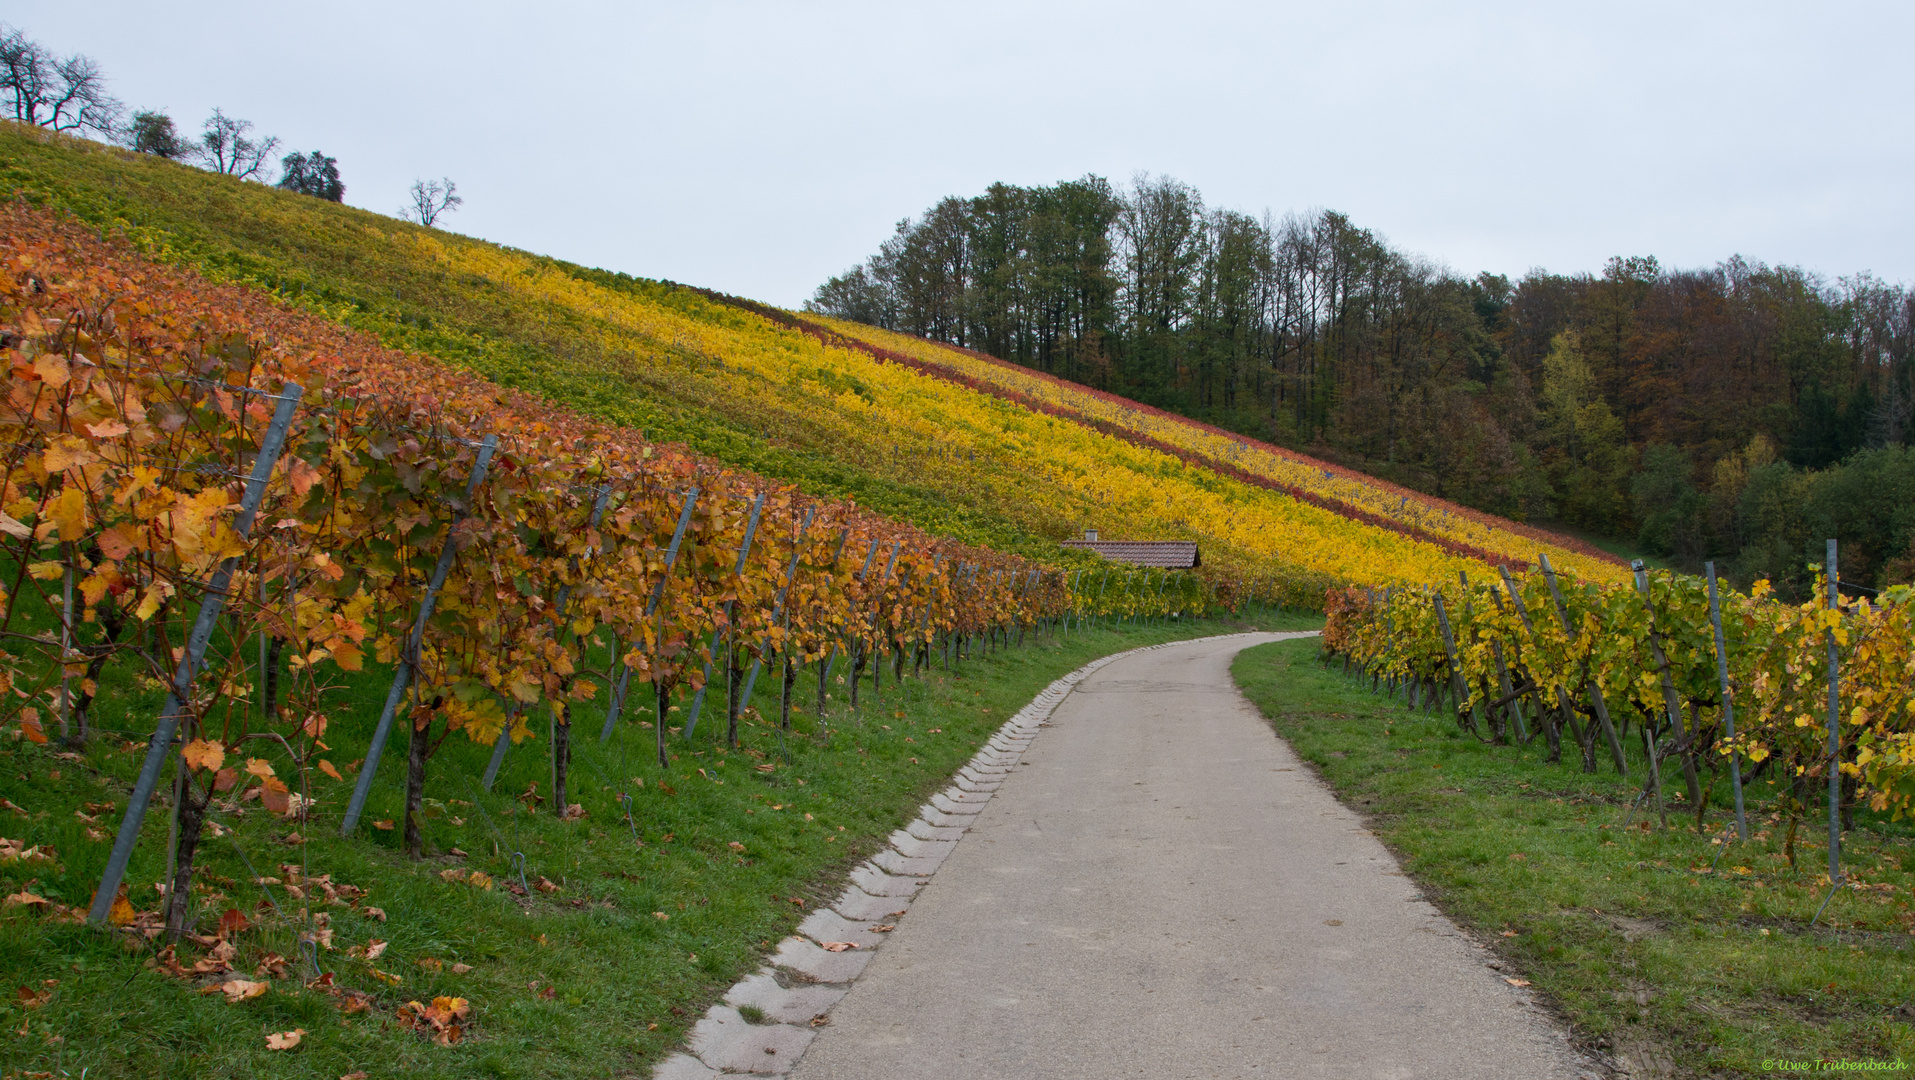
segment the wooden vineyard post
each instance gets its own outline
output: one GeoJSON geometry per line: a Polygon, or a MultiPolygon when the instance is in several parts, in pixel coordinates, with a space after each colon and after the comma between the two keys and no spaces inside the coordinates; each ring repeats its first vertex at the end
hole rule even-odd
{"type": "Polygon", "coordinates": [[[1478,731],[1474,706],[1469,705],[1469,695],[1458,659],[1453,632],[1446,611],[1441,591],[1433,592],[1433,600],[1439,628],[1445,649],[1458,727],[1467,726],[1473,733],[1478,731]]]}
{"type": "MultiPolygon", "coordinates": [[[[1725,639],[1718,596],[1715,565],[1713,561],[1704,564],[1708,582],[1711,615],[1723,712],[1725,737],[1732,740],[1734,736],[1733,691],[1729,679],[1725,639]]],[[[1735,804],[1738,838],[1745,842],[1749,839],[1744,806],[1744,796],[1739,765],[1739,754],[1732,751],[1730,755],[1730,767],[1735,804]]]]}
{"type": "Polygon", "coordinates": [[[448,527],[441,554],[421,600],[405,652],[399,659],[383,710],[360,770],[341,828],[341,836],[349,836],[358,824],[399,704],[411,680],[423,641],[426,626],[456,554],[455,537],[458,525],[469,515],[472,498],[484,480],[497,447],[497,435],[488,435],[482,443],[468,478],[462,503],[455,511],[448,527]]]}
{"type": "Polygon", "coordinates": [[[1683,770],[1688,796],[1698,808],[1698,828],[1701,824],[1703,792],[1695,766],[1696,733],[1688,730],[1683,723],[1681,704],[1670,672],[1671,668],[1656,621],[1647,571],[1642,560],[1633,560],[1632,567],[1649,621],[1649,639],[1652,655],[1657,664],[1660,686],[1672,731],[1676,733],[1678,750],[1683,756],[1683,770]]]}
{"type": "MultiPolygon", "coordinates": [[[[859,683],[865,658],[862,649],[862,642],[848,622],[844,632],[847,661],[850,667],[848,705],[855,710],[859,707],[859,683]]],[[[861,585],[867,580],[880,544],[879,540],[873,539],[869,545],[866,558],[857,578],[861,585]]]]}
{"type": "MultiPolygon", "coordinates": [[[[794,537],[794,549],[787,567],[787,573],[775,596],[771,621],[776,624],[783,616],[786,597],[794,579],[802,554],[804,537],[815,515],[815,507],[807,507],[806,514],[794,537]]],[[[751,699],[755,683],[763,664],[763,657],[755,657],[741,697],[742,701],[748,703],[751,699]]],[[[789,687],[783,691],[788,709],[789,687]]]]}
{"type": "MultiPolygon", "coordinates": [[[[1552,763],[1560,762],[1560,742],[1561,730],[1555,717],[1568,714],[1570,707],[1566,691],[1558,687],[1556,696],[1557,702],[1553,714],[1547,703],[1538,700],[1538,713],[1542,723],[1548,749],[1547,760],[1552,763]]],[[[1535,629],[1520,592],[1516,587],[1507,567],[1498,567],[1499,571],[1512,604],[1530,639],[1535,640],[1535,629]]]]}
{"type": "MultiPolygon", "coordinates": [[[[1826,630],[1828,674],[1827,707],[1828,753],[1829,873],[1832,890],[1841,884],[1841,823],[1839,814],[1841,789],[1840,746],[1839,665],[1838,646],[1835,629],[1826,630]]],[[[1827,539],[1826,554],[1827,604],[1833,617],[1840,618],[1837,540],[1827,539]]]]}
{"type": "MultiPolygon", "coordinates": [[[[1654,792],[1659,822],[1666,826],[1667,822],[1666,806],[1663,801],[1660,771],[1661,754],[1655,725],[1645,724],[1641,727],[1649,773],[1646,784],[1645,792],[1654,792]]],[[[1647,581],[1641,560],[1634,560],[1631,568],[1635,570],[1638,587],[1643,590],[1647,604],[1647,581]]],[[[1635,805],[1641,805],[1639,797],[1635,805]]],[[[1630,814],[1634,813],[1633,805],[1630,814]]]]}
{"type": "MultiPolygon", "coordinates": [[[[836,647],[834,642],[818,663],[817,715],[823,718],[825,711],[828,676],[832,660],[835,655],[836,647]]],[[[841,527],[841,532],[830,563],[832,576],[835,581],[843,550],[848,540],[849,526],[841,527]]]]}
{"type": "MultiPolygon", "coordinates": [[[[1519,695],[1514,688],[1514,682],[1509,673],[1509,663],[1521,664],[1520,650],[1513,656],[1506,658],[1502,651],[1501,642],[1496,640],[1493,644],[1497,661],[1502,692],[1509,711],[1509,717],[1514,722],[1519,740],[1526,744],[1530,738],[1525,722],[1521,699],[1529,692],[1519,695]]],[[[1489,593],[1499,612],[1503,610],[1503,596],[1491,581],[1489,593]]]]}
{"type": "MultiPolygon", "coordinates": [[[[921,639],[918,650],[920,656],[927,656],[931,636],[930,632],[932,617],[933,598],[928,591],[921,620],[919,635],[921,639]]],[[[934,557],[930,577],[934,589],[944,557],[943,553],[936,553],[934,557]]]]}
{"type": "MultiPolygon", "coordinates": [[[[550,758],[554,813],[563,818],[568,805],[566,801],[571,755],[571,707],[560,697],[548,696],[550,758]]],[[[559,627],[554,636],[555,643],[562,643],[566,632],[565,615],[571,590],[569,584],[559,590],[554,601],[554,611],[559,627]]],[[[587,523],[588,530],[596,528],[610,499],[611,489],[610,485],[601,485],[594,499],[587,523]]],[[[568,561],[571,572],[576,574],[583,556],[574,555],[568,561]]],[[[567,676],[560,685],[569,688],[573,677],[567,676]]],[[[413,738],[421,737],[415,728],[413,738]]]]}
{"type": "MultiPolygon", "coordinates": [[[[1500,640],[1492,636],[1489,642],[1498,677],[1498,685],[1502,698],[1501,710],[1503,719],[1498,719],[1497,709],[1490,709],[1489,719],[1493,736],[1499,741],[1508,742],[1507,719],[1510,715],[1520,717],[1500,640]]],[[[1459,583],[1464,591],[1466,607],[1466,618],[1473,620],[1473,602],[1470,598],[1469,585],[1466,572],[1459,570],[1459,583]]],[[[1493,597],[1497,596],[1492,584],[1491,593],[1493,597]]],[[[1520,718],[1518,724],[1520,730],[1520,718]]]]}
{"type": "MultiPolygon", "coordinates": [[[[694,733],[711,677],[714,651],[726,627],[722,625],[714,627],[706,648],[707,658],[703,670],[703,679],[692,703],[683,734],[688,740],[694,733]]],[[[744,571],[766,497],[765,492],[760,492],[753,504],[748,520],[745,536],[741,544],[733,576],[741,577],[744,571]]],[[[723,622],[729,624],[733,602],[727,602],[723,609],[723,622]]]]}
{"type": "MultiPolygon", "coordinates": [[[[98,927],[106,924],[143,824],[144,816],[168,758],[179,723],[191,707],[193,683],[226,602],[239,556],[230,556],[221,561],[210,578],[144,758],[104,872],[89,911],[88,921],[98,927]]],[[[279,395],[275,413],[260,444],[232,529],[240,538],[247,537],[285,443],[303,387],[287,382],[279,395]]]]}
{"type": "MultiPolygon", "coordinates": [[[[684,538],[689,528],[700,491],[694,486],[687,490],[673,536],[668,546],[660,578],[648,600],[644,617],[651,618],[660,606],[684,538]]],[[[626,697],[631,668],[619,659],[620,673],[609,702],[606,719],[601,732],[600,743],[606,743],[612,733],[626,697]]],[[[662,747],[662,729],[657,736],[662,747]]]]}
{"type": "MultiPolygon", "coordinates": [[[[1626,762],[1619,739],[1613,726],[1601,689],[1587,669],[1589,663],[1585,660],[1585,683],[1589,700],[1620,777],[1628,775],[1626,762]]],[[[1539,554],[1539,561],[1566,634],[1573,638],[1575,633],[1552,568],[1546,554],[1539,554]]],[[[1585,752],[1586,771],[1594,772],[1593,754],[1585,752]]]]}
{"type": "Polygon", "coordinates": [[[883,662],[878,645],[879,624],[883,614],[884,592],[891,582],[901,548],[901,541],[895,541],[888,557],[864,636],[870,640],[871,659],[870,664],[873,675],[873,691],[874,697],[880,688],[883,662]]]}

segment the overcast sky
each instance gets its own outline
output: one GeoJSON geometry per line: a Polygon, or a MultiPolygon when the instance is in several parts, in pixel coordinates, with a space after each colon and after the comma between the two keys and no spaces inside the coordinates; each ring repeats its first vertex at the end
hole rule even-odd
{"type": "Polygon", "coordinates": [[[707,286],[791,307],[876,248],[896,223],[947,194],[974,195],[993,181],[1042,184],[1093,173],[1122,181],[1141,171],[1168,174],[1199,187],[1210,205],[1260,213],[1326,207],[1461,272],[1594,271],[1612,254],[1653,254],[1670,266],[1708,266],[1733,254],[1839,276],[1861,271],[1915,283],[1913,4],[1906,3],[1322,3],[760,3],[232,3],[9,0],[0,15],[56,51],[93,55],[129,106],[165,109],[190,130],[216,105],[299,148],[337,157],[351,204],[393,214],[413,178],[451,176],[467,203],[446,221],[453,230],[577,262],[707,286]]]}

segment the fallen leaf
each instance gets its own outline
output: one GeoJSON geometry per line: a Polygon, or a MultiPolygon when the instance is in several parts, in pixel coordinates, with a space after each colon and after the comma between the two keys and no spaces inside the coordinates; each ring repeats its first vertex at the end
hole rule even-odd
{"type": "Polygon", "coordinates": [[[472,970],[472,966],[462,963],[455,963],[449,967],[454,974],[464,974],[468,973],[472,970]]]}
{"type": "Polygon", "coordinates": [[[895,924],[883,924],[870,927],[870,932],[879,933],[885,933],[895,930],[895,924]]]}
{"type": "Polygon", "coordinates": [[[669,915],[665,912],[661,911],[655,911],[652,916],[661,921],[666,921],[669,919],[669,915]]]}
{"type": "Polygon", "coordinates": [[[385,952],[390,942],[375,938],[369,940],[364,950],[364,958],[368,961],[375,960],[385,952]]]}
{"type": "Polygon", "coordinates": [[[395,827],[393,820],[387,819],[373,822],[374,828],[383,831],[392,831],[395,827]]]}
{"type": "Polygon", "coordinates": [[[493,886],[493,877],[482,872],[473,871],[467,879],[467,883],[472,887],[490,890],[493,886]]]}
{"type": "Polygon", "coordinates": [[[1505,977],[1504,981],[1508,984],[1515,987],[1526,987],[1532,984],[1527,980],[1515,977],[1505,977]]]}
{"type": "Polygon", "coordinates": [[[28,1009],[37,1009],[43,1007],[51,998],[51,990],[36,990],[24,986],[17,989],[16,996],[22,1007],[28,1009]]]}
{"type": "Polygon", "coordinates": [[[247,761],[245,767],[246,772],[263,780],[276,775],[271,764],[264,759],[254,758],[247,761]]]}
{"type": "Polygon", "coordinates": [[[268,1034],[265,1038],[267,1048],[274,1051],[287,1050],[297,1046],[305,1033],[305,1029],[294,1029],[290,1031],[268,1034]]]}
{"type": "Polygon", "coordinates": [[[1338,919],[1328,919],[1323,921],[1325,926],[1339,926],[1343,925],[1343,921],[1338,919]]]}
{"type": "Polygon", "coordinates": [[[1525,853],[1519,852],[1509,854],[1508,859],[1515,861],[1526,861],[1527,857],[1525,853]]]}
{"type": "Polygon", "coordinates": [[[1503,931],[1500,936],[1507,938],[1519,936],[1519,933],[1515,931],[1503,931]]]}
{"type": "Polygon", "coordinates": [[[858,944],[850,942],[835,941],[822,943],[822,948],[829,952],[837,953],[857,949],[858,944]]]}
{"type": "Polygon", "coordinates": [[[108,920],[111,925],[121,927],[133,925],[138,920],[138,914],[128,898],[125,885],[122,885],[111,906],[108,920]]]}
{"type": "Polygon", "coordinates": [[[415,960],[415,964],[423,969],[434,972],[440,972],[443,968],[443,961],[436,958],[427,957],[415,960]]]}
{"type": "Polygon", "coordinates": [[[363,1071],[354,1071],[356,1072],[341,1075],[337,1080],[368,1080],[369,1074],[363,1071]]]}
{"type": "Polygon", "coordinates": [[[746,847],[741,842],[733,841],[734,842],[729,842],[727,846],[733,851],[743,853],[746,847]]]}
{"type": "Polygon", "coordinates": [[[5,906],[15,906],[46,907],[49,902],[43,897],[24,891],[9,895],[4,900],[5,906]]]}
{"type": "Polygon", "coordinates": [[[534,886],[539,891],[547,893],[556,893],[560,891],[560,887],[544,876],[540,876],[534,886]]]}
{"type": "Polygon", "coordinates": [[[441,871],[439,875],[441,878],[449,882],[464,882],[468,876],[466,871],[456,868],[452,868],[441,871]]]}
{"type": "Polygon", "coordinates": [[[335,780],[342,780],[343,778],[335,766],[334,766],[327,760],[322,759],[318,761],[317,766],[323,773],[335,780]]]}
{"type": "Polygon", "coordinates": [[[241,979],[235,979],[204,989],[202,993],[222,992],[226,995],[228,1002],[235,1004],[265,994],[270,987],[266,982],[241,979]]]}
{"type": "Polygon", "coordinates": [[[369,918],[374,919],[383,923],[387,921],[387,915],[382,908],[374,906],[367,906],[360,909],[361,914],[369,918]]]}

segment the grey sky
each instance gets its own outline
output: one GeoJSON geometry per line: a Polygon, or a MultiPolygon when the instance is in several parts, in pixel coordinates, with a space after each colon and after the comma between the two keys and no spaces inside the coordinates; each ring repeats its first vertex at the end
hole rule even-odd
{"type": "Polygon", "coordinates": [[[392,214],[414,177],[452,176],[467,202],[446,224],[465,233],[588,264],[693,283],[795,307],[819,282],[872,252],[897,221],[947,194],[975,194],[992,181],[1046,183],[1094,172],[1121,181],[1143,170],[1197,185],[1211,205],[1256,212],[1327,207],[1460,271],[1595,270],[1612,254],[1654,254],[1670,266],[1707,266],[1734,253],[1838,276],[1866,270],[1895,281],[1915,281],[1915,212],[1910,205],[1915,6],[1904,3],[1155,3],[373,3],[345,0],[319,5],[12,0],[0,15],[56,51],[92,54],[129,105],[166,108],[189,130],[216,105],[299,148],[338,157],[349,203],[392,214]]]}

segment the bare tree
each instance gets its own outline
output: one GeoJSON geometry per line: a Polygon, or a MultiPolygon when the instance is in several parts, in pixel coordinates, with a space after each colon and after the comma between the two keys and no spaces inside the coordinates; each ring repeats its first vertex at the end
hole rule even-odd
{"type": "Polygon", "coordinates": [[[216,172],[245,179],[256,179],[281,142],[276,136],[256,140],[248,136],[254,125],[249,121],[225,117],[222,110],[216,108],[214,114],[205,121],[198,151],[204,162],[216,172]]]}
{"type": "Polygon", "coordinates": [[[89,129],[105,134],[112,134],[122,108],[121,103],[106,93],[103,75],[93,59],[76,53],[61,60],[16,28],[0,23],[0,95],[4,95],[16,120],[61,131],[89,129]]]}
{"type": "Polygon", "coordinates": [[[456,184],[448,178],[431,181],[415,180],[409,191],[411,202],[400,210],[401,215],[426,227],[432,227],[440,216],[463,204],[463,199],[456,194],[456,184]]]}

